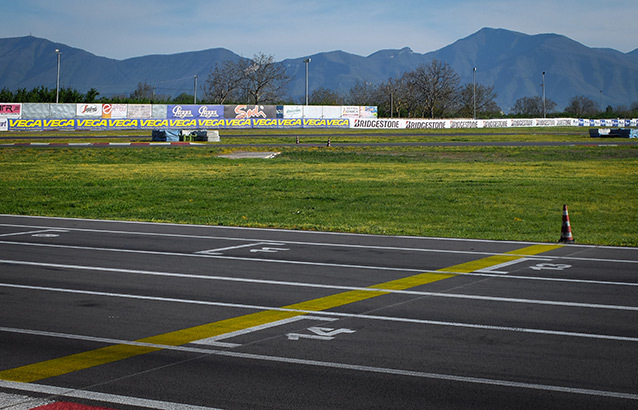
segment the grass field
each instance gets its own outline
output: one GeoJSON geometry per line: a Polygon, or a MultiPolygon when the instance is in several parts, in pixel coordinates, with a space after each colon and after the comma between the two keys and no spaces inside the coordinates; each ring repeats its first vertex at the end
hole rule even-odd
{"type": "MultiPolygon", "coordinates": [[[[577,243],[638,246],[638,146],[496,147],[310,147],[286,146],[266,148],[282,154],[270,160],[256,159],[231,160],[217,157],[236,148],[211,143],[205,147],[105,148],[0,148],[0,213],[282,228],[369,233],[555,242],[560,238],[562,205],[568,204],[573,232],[577,243]]],[[[429,134],[396,133],[391,136],[335,132],[332,142],[461,141],[591,141],[581,129],[558,129],[496,130],[429,134]]],[[[222,137],[222,144],[249,143],[290,144],[298,133],[303,142],[325,142],[327,136],[314,131],[289,131],[290,139],[265,133],[259,138],[238,133],[222,137]]],[[[151,139],[142,135],[130,135],[131,140],[151,139]]],[[[17,134],[16,141],[24,141],[25,134],[17,134]]]]}

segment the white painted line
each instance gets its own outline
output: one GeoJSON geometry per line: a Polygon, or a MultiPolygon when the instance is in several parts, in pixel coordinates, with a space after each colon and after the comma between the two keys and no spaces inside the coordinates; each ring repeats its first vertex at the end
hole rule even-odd
{"type": "Polygon", "coordinates": [[[46,229],[42,230],[39,230],[23,232],[17,232],[4,234],[0,234],[0,237],[16,236],[29,235],[35,235],[51,233],[57,232],[62,233],[67,232],[66,230],[54,229],[46,229]]]}
{"type": "MultiPolygon", "coordinates": [[[[260,279],[190,274],[127,269],[77,265],[59,264],[38,262],[7,260],[0,259],[0,264],[6,264],[80,270],[145,275],[163,277],[172,277],[188,279],[205,280],[213,280],[262,284],[278,286],[291,286],[330,289],[348,291],[353,290],[376,291],[380,290],[375,288],[320,284],[304,282],[282,281],[260,279]]],[[[598,281],[569,279],[517,276],[503,276],[498,274],[453,273],[460,276],[473,276],[499,278],[561,282],[595,285],[608,285],[626,287],[637,287],[637,283],[598,281]]],[[[411,290],[385,290],[390,293],[423,295],[423,292],[411,290]]],[[[422,273],[436,273],[434,274],[448,273],[452,274],[453,272],[439,271],[418,271],[422,273]]]]}
{"type": "Polygon", "coordinates": [[[250,262],[259,262],[281,264],[288,264],[306,266],[315,266],[339,268],[404,272],[429,273],[435,272],[440,273],[448,273],[460,276],[479,276],[529,280],[556,281],[562,282],[628,286],[638,286],[638,283],[626,282],[616,282],[570,279],[538,277],[488,274],[482,273],[463,273],[448,271],[405,268],[371,266],[313,262],[270,259],[251,257],[239,257],[216,255],[196,254],[172,252],[145,251],[139,250],[88,247],[82,246],[77,246],[53,244],[22,242],[0,241],[0,244],[7,244],[11,245],[56,248],[125,253],[146,254],[162,256],[195,257],[212,258],[250,262]]]}
{"type": "MultiPolygon", "coordinates": [[[[378,288],[370,288],[344,287],[345,290],[359,290],[375,292],[381,292],[422,296],[475,300],[497,302],[530,304],[556,306],[565,307],[584,308],[608,310],[633,311],[638,311],[638,306],[630,306],[584,303],[516,298],[497,297],[476,295],[441,293],[401,290],[397,290],[378,288]]],[[[47,291],[82,294],[89,294],[99,296],[119,297],[126,298],[199,304],[235,307],[252,306],[239,304],[222,303],[203,301],[178,299],[114,293],[82,290],[46,287],[0,283],[0,287],[47,291]]],[[[278,310],[310,313],[313,311],[305,311],[299,310],[278,308],[278,310]]],[[[260,306],[258,309],[263,310],[272,310],[277,308],[260,306]]]]}
{"type": "Polygon", "coordinates": [[[504,268],[516,264],[529,261],[544,261],[551,260],[553,259],[548,259],[526,258],[518,259],[491,266],[483,269],[477,270],[472,273],[484,273],[505,274],[509,273],[505,271],[499,271],[496,269],[504,268]]]}
{"type": "Polygon", "coordinates": [[[195,253],[202,254],[215,255],[220,253],[224,251],[240,249],[242,248],[260,246],[265,245],[276,246],[281,245],[280,243],[266,242],[255,242],[246,244],[227,247],[200,251],[195,253]]]}
{"type": "MultiPolygon", "coordinates": [[[[313,314],[325,316],[375,318],[386,320],[405,321],[401,319],[378,316],[348,314],[329,311],[323,311],[303,310],[269,306],[243,304],[184,299],[139,295],[71,289],[0,283],[0,287],[5,288],[76,294],[155,301],[236,308],[258,310],[267,310],[291,312],[302,314],[313,314]]],[[[360,288],[362,290],[381,292],[411,294],[420,296],[443,297],[497,302],[531,304],[578,308],[610,310],[629,311],[638,311],[638,307],[634,306],[607,305],[597,304],[524,299],[490,297],[484,296],[425,292],[395,291],[382,289],[360,288]]]]}
{"type": "MultiPolygon", "coordinates": [[[[310,320],[331,321],[338,320],[335,318],[331,318],[316,316],[309,316],[306,315],[302,316],[297,316],[252,327],[208,338],[195,341],[190,343],[196,344],[213,346],[219,344],[218,341],[258,331],[291,323],[301,320],[310,320]]],[[[231,346],[223,346],[226,347],[234,347],[241,346],[240,344],[226,343],[231,346]]]]}
{"type": "Polygon", "coordinates": [[[36,398],[22,395],[9,394],[0,392],[0,409],[19,410],[29,410],[55,402],[52,400],[44,399],[40,398],[36,398]]]}
{"type": "MultiPolygon", "coordinates": [[[[638,394],[571,387],[519,382],[510,380],[503,380],[425,372],[361,365],[272,356],[244,353],[233,351],[226,351],[178,346],[166,346],[167,350],[175,350],[200,354],[214,355],[251,360],[265,361],[354,371],[446,381],[536,390],[619,399],[638,400],[638,394]]],[[[173,410],[177,408],[187,410],[203,410],[204,408],[180,404],[98,393],[89,391],[69,389],[58,387],[28,383],[11,382],[0,380],[0,388],[58,395],[68,397],[83,398],[113,403],[160,409],[173,410]]],[[[127,344],[125,340],[118,344],[127,344]]]]}
{"type": "Polygon", "coordinates": [[[117,395],[84,390],[45,385],[29,383],[23,383],[0,380],[0,388],[2,388],[25,392],[44,394],[55,396],[83,399],[115,404],[121,405],[142,407],[147,408],[163,410],[216,410],[210,407],[195,406],[186,404],[169,402],[117,395]]]}
{"type": "MultiPolygon", "coordinates": [[[[365,245],[313,242],[272,240],[268,242],[292,245],[362,249],[399,251],[433,253],[460,254],[468,255],[489,256],[503,255],[506,253],[457,250],[451,250],[424,248],[365,245]]],[[[114,234],[180,238],[201,239],[252,242],[258,241],[265,242],[261,239],[203,235],[193,235],[158,233],[129,231],[73,228],[63,228],[70,231],[114,234]]],[[[616,263],[625,263],[638,264],[638,260],[594,258],[587,258],[568,256],[555,256],[544,254],[538,257],[527,255],[519,255],[531,259],[552,260],[559,259],[616,263]]],[[[0,226],[55,229],[61,229],[54,227],[42,227],[26,225],[6,224],[0,224],[0,226]]],[[[478,242],[499,243],[536,244],[536,243],[497,241],[480,241],[478,242]]],[[[587,246],[590,248],[601,248],[632,250],[638,250],[638,248],[597,247],[593,246],[587,246]]],[[[398,236],[393,238],[400,238],[419,239],[419,237],[402,237],[398,236]]],[[[271,231],[280,232],[283,230],[276,230],[264,229],[264,231],[271,231]]],[[[233,229],[254,229],[252,228],[242,228],[230,227],[233,229]]],[[[218,228],[222,229],[225,227],[218,227],[210,226],[211,229],[218,228]]],[[[306,233],[306,231],[293,231],[296,233],[306,233]]],[[[507,256],[516,256],[518,255],[508,253],[507,256]]],[[[423,239],[439,239],[437,238],[420,238],[423,239]]],[[[129,221],[122,221],[125,223],[134,223],[129,221]]],[[[190,225],[188,225],[176,225],[182,227],[190,225]]],[[[571,247],[576,245],[563,245],[571,247]]],[[[343,234],[346,235],[358,235],[356,234],[343,234]]],[[[375,237],[372,234],[367,236],[375,237]]],[[[204,227],[202,226],[192,225],[198,227],[204,227]]],[[[106,222],[115,222],[113,221],[103,221],[106,222]]]]}
{"type": "MultiPolygon", "coordinates": [[[[85,218],[74,218],[54,217],[27,215],[0,214],[1,217],[67,221],[74,222],[81,221],[118,224],[143,225],[173,227],[194,227],[211,229],[266,232],[273,232],[280,233],[284,232],[305,235],[318,235],[341,236],[379,238],[384,238],[387,236],[381,235],[335,232],[292,230],[292,229],[259,228],[227,226],[188,224],[166,223],[161,223],[141,221],[111,220],[104,220],[85,218]]],[[[521,241],[511,241],[463,238],[428,237],[399,235],[391,238],[421,240],[432,240],[454,242],[464,242],[531,245],[548,243],[521,241]]],[[[606,246],[596,245],[570,244],[564,246],[572,248],[609,249],[632,250],[638,250],[638,247],[606,246]]]]}
{"type": "Polygon", "coordinates": [[[287,264],[307,266],[318,266],[340,268],[344,268],[408,272],[423,272],[423,269],[418,269],[356,265],[328,263],[270,259],[251,257],[247,257],[227,256],[211,254],[192,253],[167,252],[140,250],[78,246],[55,244],[23,242],[0,241],[0,244],[23,246],[41,247],[95,251],[136,254],[142,254],[164,256],[195,257],[254,262],[264,262],[280,264],[287,264]]]}

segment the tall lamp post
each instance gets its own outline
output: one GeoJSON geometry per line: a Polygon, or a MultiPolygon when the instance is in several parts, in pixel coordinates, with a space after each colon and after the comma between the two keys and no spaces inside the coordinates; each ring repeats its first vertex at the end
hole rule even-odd
{"type": "Polygon", "coordinates": [[[546,118],[546,107],[545,88],[545,72],[542,72],[542,93],[543,113],[543,118],[546,118]]]}
{"type": "Polygon", "coordinates": [[[311,58],[307,58],[302,61],[305,63],[305,105],[309,105],[309,90],[308,83],[309,63],[311,62],[311,58]]]}
{"type": "Polygon", "coordinates": [[[56,104],[59,103],[59,99],[60,79],[60,57],[62,53],[59,49],[55,49],[55,53],[57,54],[57,70],[56,91],[56,104]]]}
{"type": "Polygon", "coordinates": [[[196,75],[198,74],[194,75],[194,104],[197,104],[197,82],[198,76],[196,75]]]}
{"type": "Polygon", "coordinates": [[[475,67],[473,67],[473,119],[476,120],[476,72],[477,68],[475,67]]]}

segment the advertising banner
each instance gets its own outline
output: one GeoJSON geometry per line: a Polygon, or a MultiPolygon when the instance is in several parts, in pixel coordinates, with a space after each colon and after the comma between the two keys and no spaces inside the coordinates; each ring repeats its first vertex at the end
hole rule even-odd
{"type": "Polygon", "coordinates": [[[76,104],[76,116],[80,118],[81,117],[102,117],[102,104],[76,104]]]}
{"type": "Polygon", "coordinates": [[[75,130],[77,125],[76,123],[76,119],[70,119],[46,119],[42,120],[42,130],[75,130]]]}
{"type": "Polygon", "coordinates": [[[0,118],[9,118],[7,117],[16,118],[20,118],[22,114],[22,103],[0,103],[0,118]]]}
{"type": "Polygon", "coordinates": [[[306,128],[351,128],[351,123],[350,119],[344,118],[328,119],[330,118],[324,118],[322,119],[303,119],[303,127],[306,128]]]}
{"type": "Polygon", "coordinates": [[[405,120],[383,119],[366,119],[354,118],[351,123],[353,128],[365,128],[370,129],[374,128],[389,129],[394,129],[405,128],[405,120]]]}
{"type": "Polygon", "coordinates": [[[344,118],[359,118],[360,114],[360,110],[359,106],[342,106],[342,110],[341,117],[344,118]]]}
{"type": "Polygon", "coordinates": [[[378,114],[377,113],[377,107],[375,106],[362,106],[364,107],[360,107],[360,117],[363,118],[377,118],[378,114]]]}
{"type": "Polygon", "coordinates": [[[293,118],[285,119],[277,118],[275,119],[252,119],[252,128],[302,128],[302,118],[293,118]]]}
{"type": "Polygon", "coordinates": [[[0,132],[3,131],[8,131],[8,118],[6,118],[0,117],[0,132]]]}
{"type": "Polygon", "coordinates": [[[283,108],[283,118],[303,118],[304,113],[303,108],[303,106],[299,105],[285,105],[283,108]]]}
{"type": "Polygon", "coordinates": [[[102,118],[124,119],[127,118],[127,104],[102,104],[102,118]]]}
{"type": "Polygon", "coordinates": [[[27,131],[42,130],[42,124],[44,120],[40,119],[18,119],[8,118],[9,125],[9,129],[13,131],[13,130],[20,131],[27,131]]]}
{"type": "Polygon", "coordinates": [[[241,119],[264,118],[277,118],[277,107],[273,105],[224,105],[224,118],[231,119],[241,119]]]}
{"type": "Polygon", "coordinates": [[[304,106],[304,118],[323,118],[323,107],[321,106],[304,106]]]}
{"type": "Polygon", "coordinates": [[[322,109],[322,117],[325,118],[341,118],[342,111],[341,106],[323,106],[322,109]]]}
{"type": "Polygon", "coordinates": [[[128,104],[127,108],[128,112],[127,117],[136,119],[151,118],[152,110],[152,104],[128,104]]]}
{"type": "Polygon", "coordinates": [[[224,107],[221,105],[167,105],[166,118],[171,119],[175,118],[184,119],[193,119],[204,118],[209,119],[224,118],[224,107]]]}

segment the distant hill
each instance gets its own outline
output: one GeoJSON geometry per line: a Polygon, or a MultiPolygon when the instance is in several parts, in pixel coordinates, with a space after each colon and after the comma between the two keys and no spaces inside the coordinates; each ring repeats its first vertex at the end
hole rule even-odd
{"type": "MultiPolygon", "coordinates": [[[[366,57],[339,51],[322,52],[311,56],[309,83],[310,91],[321,87],[345,94],[358,80],[377,84],[436,59],[447,62],[459,74],[462,83],[472,83],[472,68],[477,66],[476,83],[494,87],[498,94],[497,102],[506,113],[518,98],[541,95],[542,72],[545,72],[546,97],[558,103],[559,110],[566,106],[571,98],[578,95],[584,95],[605,106],[629,105],[638,100],[638,49],[626,54],[612,49],[591,48],[561,35],[553,34],[528,35],[503,29],[484,28],[439,50],[423,54],[415,53],[408,47],[398,50],[380,50],[366,57]]],[[[6,87],[12,90],[43,86],[54,89],[56,78],[56,47],[62,51],[61,74],[61,86],[75,88],[82,92],[95,87],[101,96],[128,95],[136,89],[138,82],[146,82],[156,88],[156,94],[174,97],[182,93],[193,93],[194,75],[198,75],[198,96],[211,68],[216,64],[228,60],[237,60],[241,57],[229,50],[222,48],[166,55],[151,55],[121,60],[97,56],[86,51],[35,37],[26,37],[0,39],[0,88],[6,87]]],[[[283,60],[291,79],[289,94],[296,103],[303,100],[305,85],[305,57],[283,60]]]]}

